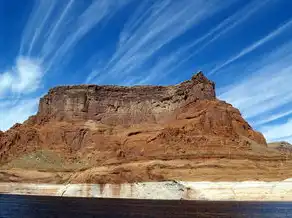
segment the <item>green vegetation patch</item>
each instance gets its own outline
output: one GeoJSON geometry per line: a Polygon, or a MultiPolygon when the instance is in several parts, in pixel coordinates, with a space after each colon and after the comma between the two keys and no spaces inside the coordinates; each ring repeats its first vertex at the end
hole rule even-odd
{"type": "Polygon", "coordinates": [[[77,161],[73,163],[67,163],[63,157],[56,153],[52,151],[48,150],[38,150],[38,151],[24,155],[15,159],[1,167],[3,169],[19,168],[23,169],[27,169],[45,171],[55,172],[56,171],[72,171],[81,170],[85,168],[87,168],[85,164],[80,161],[77,161]]]}

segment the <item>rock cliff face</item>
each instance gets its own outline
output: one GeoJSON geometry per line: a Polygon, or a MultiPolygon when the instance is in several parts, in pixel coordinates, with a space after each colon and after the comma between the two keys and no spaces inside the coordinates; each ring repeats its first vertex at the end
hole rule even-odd
{"type": "MultiPolygon", "coordinates": [[[[114,182],[126,182],[158,180],[193,178],[197,177],[196,172],[192,163],[204,160],[220,160],[224,159],[233,160],[241,159],[264,160],[282,160],[281,154],[268,152],[265,139],[262,134],[255,131],[241,116],[240,112],[227,103],[216,99],[214,83],[208,80],[202,73],[198,73],[189,80],[173,86],[141,86],[129,87],[88,85],[72,86],[64,86],[51,89],[40,101],[38,114],[29,118],[24,124],[16,124],[9,130],[5,132],[0,132],[0,162],[7,168],[17,168],[36,169],[44,171],[77,171],[82,168],[90,169],[79,175],[71,175],[71,181],[99,183],[114,182]],[[170,161],[166,167],[164,161],[170,161]],[[108,166],[117,166],[112,169],[108,166]],[[158,165],[155,161],[161,161],[158,165]]],[[[59,174],[53,178],[60,178],[59,174]]]]}
{"type": "Polygon", "coordinates": [[[101,123],[113,125],[122,124],[135,124],[143,122],[147,122],[156,123],[166,117],[177,108],[186,103],[204,99],[215,100],[215,87],[214,83],[208,80],[202,73],[199,73],[189,80],[174,86],[138,86],[132,87],[110,86],[85,85],[77,86],[64,86],[51,89],[47,95],[40,100],[39,111],[36,117],[38,122],[53,120],[63,121],[82,120],[89,120],[100,121],[101,123]]]}

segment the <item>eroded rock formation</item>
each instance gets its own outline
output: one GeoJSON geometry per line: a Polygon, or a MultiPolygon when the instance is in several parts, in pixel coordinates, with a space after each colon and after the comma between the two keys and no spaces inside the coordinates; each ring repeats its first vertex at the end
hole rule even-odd
{"type": "MultiPolygon", "coordinates": [[[[53,167],[55,162],[60,162],[61,168],[71,164],[78,164],[87,168],[98,166],[114,165],[144,161],[145,165],[137,166],[136,172],[141,172],[140,176],[127,168],[123,167],[114,172],[103,171],[92,171],[94,175],[90,174],[81,181],[92,182],[118,182],[172,179],[171,174],[164,176],[149,173],[157,168],[151,165],[149,161],[156,160],[172,161],[179,160],[195,160],[221,158],[259,159],[266,151],[266,141],[262,134],[255,131],[241,116],[240,112],[227,103],[216,99],[214,83],[208,80],[202,73],[198,73],[189,80],[173,86],[139,86],[131,87],[87,85],[73,86],[64,86],[53,88],[40,100],[38,113],[30,118],[23,124],[17,124],[5,132],[0,132],[0,162],[11,167],[25,167],[19,159],[16,163],[14,160],[40,150],[47,150],[52,151],[63,160],[50,162],[50,167],[53,167]]],[[[29,162],[24,158],[25,164],[29,162]]],[[[44,162],[51,161],[46,158],[44,162]]]]}
{"type": "Polygon", "coordinates": [[[143,122],[147,122],[156,123],[166,117],[177,108],[186,103],[204,99],[215,100],[215,87],[214,83],[208,80],[202,73],[198,73],[189,80],[174,86],[136,86],[132,87],[110,86],[85,85],[73,86],[62,86],[51,89],[48,94],[41,98],[38,113],[36,117],[37,122],[52,120],[62,121],[83,120],[92,120],[111,125],[124,124],[139,124],[143,122]]]}

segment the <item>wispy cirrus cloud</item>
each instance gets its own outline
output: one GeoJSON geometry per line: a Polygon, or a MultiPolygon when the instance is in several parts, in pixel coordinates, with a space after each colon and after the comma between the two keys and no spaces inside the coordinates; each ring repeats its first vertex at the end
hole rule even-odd
{"type": "MultiPolygon", "coordinates": [[[[292,68],[291,59],[292,61],[292,54],[287,55],[286,51],[288,46],[292,49],[292,43],[287,43],[278,48],[277,53],[276,57],[272,52],[270,57],[265,56],[261,59],[255,59],[253,63],[245,63],[251,67],[246,70],[254,72],[241,81],[228,88],[228,90],[220,94],[219,97],[233,103],[237,107],[241,109],[246,118],[252,118],[262,113],[270,110],[289,102],[292,96],[290,92],[292,88],[288,85],[292,78],[291,72],[292,68]],[[283,52],[282,56],[278,54],[283,52]]],[[[245,74],[243,70],[242,74],[245,74]]]]}
{"type": "Polygon", "coordinates": [[[0,73],[0,96],[2,105],[6,105],[5,110],[8,114],[5,118],[1,116],[1,124],[0,129],[5,129],[9,126],[12,126],[14,122],[21,122],[29,115],[35,112],[35,100],[24,103],[23,97],[30,99],[29,95],[41,88],[46,74],[53,66],[60,66],[60,63],[69,58],[68,53],[95,27],[102,21],[110,16],[133,0],[115,0],[111,1],[103,0],[95,0],[86,2],[82,2],[73,0],[66,0],[62,1],[54,0],[49,1],[45,0],[33,1],[35,2],[21,38],[19,51],[15,58],[15,64],[8,69],[0,73]],[[16,114],[13,120],[12,111],[16,114]],[[82,10],[79,7],[84,3],[82,10]]]}
{"type": "Polygon", "coordinates": [[[258,130],[262,131],[269,141],[290,136],[286,132],[286,127],[290,125],[291,121],[280,120],[282,122],[275,124],[269,124],[270,122],[279,120],[283,118],[289,118],[292,113],[291,110],[287,110],[287,105],[291,107],[292,97],[292,88],[290,84],[292,80],[292,53],[290,52],[292,48],[292,41],[284,44],[272,52],[245,64],[249,66],[246,70],[241,72],[244,76],[245,71],[252,72],[247,74],[246,78],[239,82],[229,87],[222,93],[218,97],[231,103],[241,111],[245,118],[255,125],[258,130]],[[282,128],[282,133],[277,135],[276,133],[280,133],[282,128]]]}
{"type": "Polygon", "coordinates": [[[267,35],[263,38],[257,41],[251,45],[247,47],[221,64],[210,71],[209,74],[210,75],[215,73],[224,67],[228,65],[246,55],[250,53],[259,47],[278,36],[285,31],[289,29],[291,29],[292,25],[292,19],[282,25],[278,28],[267,35]]]}
{"type": "Polygon", "coordinates": [[[5,94],[8,90],[9,89],[11,88],[13,81],[14,80],[12,74],[9,72],[4,72],[0,74],[0,97],[5,94]]]}
{"type": "MultiPolygon", "coordinates": [[[[240,81],[235,82],[235,84],[230,85],[226,88],[222,88],[219,97],[231,103],[241,111],[244,117],[250,121],[256,128],[264,134],[269,141],[284,139],[289,140],[292,135],[287,128],[291,125],[291,119],[292,111],[286,108],[292,106],[292,89],[289,82],[292,81],[292,40],[281,45],[258,57],[253,57],[253,59],[246,61],[240,65],[244,64],[245,68],[235,68],[235,72],[239,72],[242,76],[240,81]]],[[[243,49],[236,54],[214,68],[209,74],[222,73],[226,66],[234,64],[235,60],[240,62],[240,59],[249,54],[261,46],[270,42],[283,34],[287,34],[291,33],[292,27],[292,20],[290,19],[276,29],[272,31],[267,35],[243,49]]]]}
{"type": "Polygon", "coordinates": [[[30,55],[32,51],[35,47],[36,42],[39,40],[40,35],[45,28],[44,27],[46,23],[51,15],[52,11],[55,7],[56,1],[51,1],[42,0],[38,1],[35,1],[27,23],[22,34],[20,45],[20,47],[18,56],[30,56],[30,55]]]}
{"type": "Polygon", "coordinates": [[[234,1],[227,4],[217,4],[217,2],[197,1],[191,4],[183,4],[187,1],[182,1],[181,7],[171,4],[171,1],[164,1],[158,2],[151,7],[147,7],[147,3],[141,4],[137,11],[131,17],[124,27],[124,29],[121,33],[117,49],[110,60],[92,72],[87,78],[85,82],[93,81],[98,82],[110,75],[116,74],[125,76],[129,75],[129,79],[135,84],[141,84],[150,83],[155,80],[160,79],[177,70],[187,62],[192,57],[199,53],[210,44],[240,25],[268,4],[271,0],[263,1],[252,1],[232,14],[210,30],[199,37],[175,50],[171,51],[165,56],[161,55],[156,62],[152,62],[153,57],[158,54],[163,47],[182,34],[201,22],[231,5],[234,1]],[[172,16],[173,19],[167,19],[171,15],[166,13],[171,9],[182,13],[177,16],[172,16]],[[141,74],[145,74],[142,79],[130,79],[137,71],[141,74]],[[197,14],[192,12],[196,8],[200,8],[200,13],[197,14]],[[159,18],[164,25],[158,25],[159,18]],[[184,26],[180,25],[187,20],[187,25],[184,26]],[[144,64],[151,61],[150,66],[144,64]],[[189,9],[190,13],[186,13],[189,9]]]}
{"type": "Polygon", "coordinates": [[[172,70],[174,71],[188,61],[190,58],[195,56],[212,43],[219,39],[223,36],[230,32],[235,28],[239,26],[247,20],[265,6],[272,0],[264,0],[262,1],[252,1],[246,5],[242,8],[241,8],[233,14],[225,19],[213,28],[208,32],[203,35],[186,46],[182,47],[180,53],[183,53],[177,59],[177,63],[178,62],[172,70]]]}
{"type": "Polygon", "coordinates": [[[14,93],[29,93],[35,91],[40,85],[42,75],[43,71],[40,65],[38,60],[34,60],[30,58],[20,57],[16,60],[15,66],[11,69],[10,70],[3,73],[0,73],[0,96],[2,95],[14,93]]]}
{"type": "Polygon", "coordinates": [[[267,125],[262,127],[261,130],[266,137],[268,141],[287,141],[291,143],[292,141],[292,131],[291,133],[292,125],[292,119],[288,119],[287,121],[281,124],[273,125],[267,125]]]}
{"type": "Polygon", "coordinates": [[[258,121],[255,121],[254,124],[256,126],[258,126],[269,123],[273,121],[275,121],[279,119],[284,118],[288,116],[292,115],[292,110],[287,110],[289,111],[285,111],[273,114],[274,115],[266,116],[258,121]]]}
{"type": "Polygon", "coordinates": [[[10,128],[13,124],[17,123],[21,123],[26,120],[29,116],[35,113],[37,109],[39,98],[31,98],[27,99],[22,99],[15,102],[10,100],[4,101],[6,100],[1,100],[0,109],[0,114],[5,114],[5,116],[1,116],[0,129],[1,130],[6,130],[10,128]]]}
{"type": "Polygon", "coordinates": [[[58,64],[75,45],[87,34],[96,26],[102,21],[108,17],[114,14],[123,4],[116,4],[112,1],[103,0],[99,1],[95,1],[83,12],[79,16],[75,17],[75,19],[68,28],[68,23],[61,21],[66,20],[65,18],[70,15],[69,11],[73,2],[71,0],[65,8],[61,16],[63,20],[59,20],[54,27],[52,34],[49,34],[48,40],[45,41],[47,42],[44,46],[42,50],[43,58],[48,59],[47,68],[48,71],[52,65],[58,64]],[[67,35],[63,36],[57,34],[65,28],[72,30],[72,34],[67,35]],[[60,40],[54,40],[55,38],[60,40]]]}
{"type": "Polygon", "coordinates": [[[124,76],[131,75],[145,67],[152,58],[159,53],[162,48],[175,39],[183,34],[191,28],[228,6],[231,2],[213,1],[185,1],[187,0],[177,1],[164,0],[160,1],[156,1],[150,6],[148,1],[143,2],[125,25],[124,29],[120,34],[120,39],[117,45],[117,49],[109,61],[106,62],[103,68],[95,70],[87,77],[86,82],[97,80],[109,76],[124,76]]]}
{"type": "Polygon", "coordinates": [[[49,71],[51,67],[58,64],[69,56],[68,52],[73,49],[76,44],[101,22],[113,15],[113,14],[132,0],[127,0],[123,1],[117,0],[112,1],[102,0],[94,0],[82,10],[78,10],[80,6],[76,0],[57,1],[55,0],[50,1],[42,0],[40,1],[35,1],[35,6],[24,32],[20,50],[20,56],[36,56],[42,60],[45,72],[49,71]]]}
{"type": "Polygon", "coordinates": [[[21,123],[27,119],[28,117],[36,112],[37,108],[38,101],[40,96],[36,98],[29,97],[30,92],[31,94],[38,89],[41,85],[42,75],[43,77],[43,71],[40,64],[38,60],[30,58],[23,57],[19,57],[16,61],[15,66],[8,71],[0,74],[0,130],[6,130],[16,123],[16,122],[21,123]],[[28,96],[24,99],[20,97],[28,96]]]}

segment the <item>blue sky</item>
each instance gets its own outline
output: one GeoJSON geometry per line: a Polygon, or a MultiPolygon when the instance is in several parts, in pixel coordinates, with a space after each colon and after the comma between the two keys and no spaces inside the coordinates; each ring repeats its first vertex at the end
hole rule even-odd
{"type": "Polygon", "coordinates": [[[90,83],[95,84],[115,84],[119,85],[158,84],[162,85],[175,84],[190,78],[195,73],[201,70],[212,80],[216,82],[217,96],[238,108],[254,128],[264,133],[268,141],[285,140],[292,142],[292,46],[292,1],[286,0],[133,0],[1,0],[0,8],[0,129],[6,130],[16,122],[21,122],[36,112],[39,98],[45,94],[49,88],[57,85],[90,83]]]}

